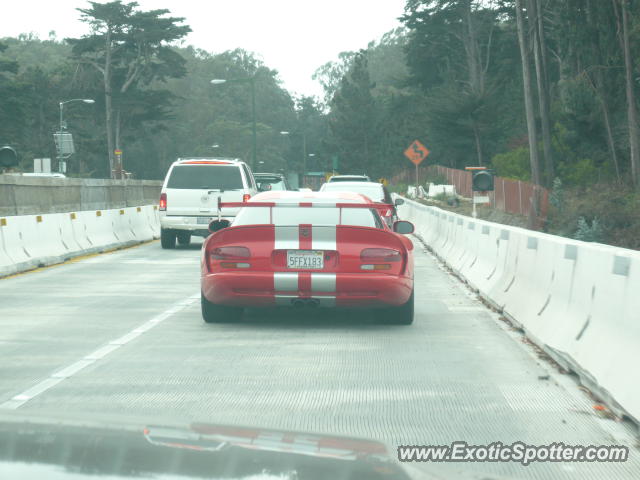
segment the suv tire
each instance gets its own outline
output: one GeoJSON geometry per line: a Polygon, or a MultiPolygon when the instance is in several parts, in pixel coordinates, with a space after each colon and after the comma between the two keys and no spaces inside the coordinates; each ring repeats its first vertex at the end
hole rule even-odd
{"type": "Polygon", "coordinates": [[[176,244],[176,232],[172,230],[166,229],[161,229],[161,245],[163,249],[174,249],[176,244]]]}
{"type": "Polygon", "coordinates": [[[188,232],[180,232],[178,233],[177,234],[177,241],[180,246],[187,246],[190,244],[191,238],[191,234],[188,232]]]}

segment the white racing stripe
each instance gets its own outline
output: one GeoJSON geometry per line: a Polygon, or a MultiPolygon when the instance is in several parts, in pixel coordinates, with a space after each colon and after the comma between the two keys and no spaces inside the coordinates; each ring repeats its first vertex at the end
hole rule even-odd
{"type": "Polygon", "coordinates": [[[336,226],[312,226],[312,250],[336,250],[336,226]]]}
{"type": "Polygon", "coordinates": [[[311,292],[323,292],[332,293],[336,291],[336,274],[330,273],[311,273],[311,292]]]}
{"type": "Polygon", "coordinates": [[[275,226],[275,242],[274,249],[278,250],[281,249],[299,249],[299,226],[275,226]]]}
{"type": "Polygon", "coordinates": [[[98,360],[102,359],[111,353],[154,327],[174,314],[186,308],[195,302],[200,297],[200,293],[186,298],[174,304],[170,308],[140,325],[127,334],[108,342],[103,346],[65,367],[54,372],[47,378],[26,390],[14,396],[10,399],[0,404],[0,409],[16,409],[23,405],[27,402],[65,380],[75,375],[98,360]]]}
{"type": "Polygon", "coordinates": [[[294,292],[298,291],[298,272],[274,272],[274,290],[277,292],[294,292]]]}

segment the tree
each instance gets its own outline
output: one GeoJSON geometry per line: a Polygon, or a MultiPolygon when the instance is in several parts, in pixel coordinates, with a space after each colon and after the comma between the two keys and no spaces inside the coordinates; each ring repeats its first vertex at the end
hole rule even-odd
{"type": "Polygon", "coordinates": [[[552,146],[550,115],[550,96],[548,82],[547,49],[544,22],[544,13],[540,4],[539,0],[528,0],[529,22],[529,30],[531,33],[531,42],[533,49],[540,118],[542,137],[543,151],[545,162],[545,186],[551,186],[555,176],[552,146]]]}
{"type": "Polygon", "coordinates": [[[134,2],[124,4],[120,0],[104,4],[89,1],[91,8],[77,10],[81,13],[81,20],[91,26],[93,33],[78,39],[66,39],[72,46],[73,56],[77,61],[91,65],[102,75],[105,99],[105,119],[110,170],[113,171],[115,148],[120,148],[120,136],[122,117],[122,111],[128,91],[140,85],[147,85],[156,80],[163,81],[168,77],[181,76],[185,74],[184,61],[168,44],[186,36],[191,30],[189,26],[179,25],[184,19],[175,17],[164,17],[169,11],[164,9],[147,11],[136,10],[138,4],[134,2]]]}
{"type": "Polygon", "coordinates": [[[448,161],[454,164],[461,163],[468,165],[472,156],[479,165],[485,164],[500,134],[496,131],[495,108],[511,93],[503,87],[510,82],[503,67],[510,62],[512,55],[508,47],[511,32],[503,27],[504,7],[494,7],[493,2],[483,2],[468,0],[409,0],[402,20],[409,29],[407,49],[407,61],[410,73],[410,82],[421,89],[428,98],[429,111],[426,116],[432,128],[442,132],[429,132],[440,136],[446,145],[448,161]],[[442,115],[446,116],[448,126],[456,128],[447,139],[444,123],[438,121],[442,115]]]}
{"type": "Polygon", "coordinates": [[[529,61],[529,52],[522,6],[522,0],[515,0],[516,21],[517,25],[518,38],[522,62],[522,70],[526,116],[529,146],[531,173],[532,181],[536,184],[540,184],[541,179],[540,176],[538,146],[533,99],[533,94],[531,76],[529,61]]]}
{"type": "Polygon", "coordinates": [[[325,103],[329,104],[337,90],[339,89],[341,82],[350,69],[358,52],[348,51],[339,53],[337,61],[327,62],[316,70],[312,76],[313,79],[319,81],[325,92],[325,103]]]}
{"type": "MultiPolygon", "coordinates": [[[[18,62],[0,56],[0,97],[2,100],[0,103],[0,143],[11,143],[15,144],[21,140],[21,131],[25,120],[24,111],[24,101],[20,85],[16,82],[15,75],[18,71],[18,62]]],[[[0,42],[0,54],[7,50],[7,45],[0,42]]]]}
{"type": "Polygon", "coordinates": [[[350,172],[364,172],[370,168],[371,157],[374,152],[372,144],[376,136],[376,130],[377,108],[371,92],[373,85],[370,79],[367,56],[365,51],[360,51],[355,57],[349,73],[343,77],[340,86],[334,95],[331,104],[331,113],[329,117],[329,123],[331,134],[337,141],[334,146],[334,153],[339,155],[343,168],[350,172]]]}
{"type": "Polygon", "coordinates": [[[628,6],[627,0],[612,0],[616,11],[618,31],[621,46],[624,56],[624,60],[627,107],[627,116],[629,136],[631,177],[632,181],[636,188],[640,189],[640,134],[638,130],[638,117],[634,87],[634,67],[631,52],[630,42],[628,6]],[[617,13],[619,8],[621,13],[617,13]]]}

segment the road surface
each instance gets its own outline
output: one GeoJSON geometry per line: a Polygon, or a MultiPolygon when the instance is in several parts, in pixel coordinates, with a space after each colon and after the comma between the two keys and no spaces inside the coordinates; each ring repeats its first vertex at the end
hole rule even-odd
{"type": "Polygon", "coordinates": [[[140,418],[157,424],[163,419],[179,422],[197,421],[347,435],[382,440],[393,453],[398,445],[448,444],[459,439],[472,444],[524,442],[537,445],[562,441],[567,444],[625,444],[632,449],[630,462],[601,464],[541,463],[526,467],[513,463],[414,464],[414,468],[444,474],[448,479],[458,475],[501,475],[507,478],[640,478],[640,456],[629,426],[599,416],[588,396],[566,375],[562,375],[495,314],[486,309],[458,280],[452,277],[416,242],[416,317],[413,326],[396,326],[378,323],[366,312],[251,310],[240,323],[207,325],[201,320],[199,301],[199,244],[170,251],[154,243],[86,258],[0,280],[0,407],[4,412],[75,415],[93,418],[140,418]]]}

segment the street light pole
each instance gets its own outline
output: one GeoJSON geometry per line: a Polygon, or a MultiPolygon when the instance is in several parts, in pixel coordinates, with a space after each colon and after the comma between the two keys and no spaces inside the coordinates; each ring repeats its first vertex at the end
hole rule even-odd
{"type": "Polygon", "coordinates": [[[255,77],[255,75],[250,77],[226,80],[228,79],[211,79],[210,84],[217,85],[232,82],[249,82],[251,91],[252,124],[252,153],[251,168],[255,170],[257,163],[257,132],[256,109],[255,77]]]}
{"type": "Polygon", "coordinates": [[[305,174],[306,176],[307,164],[307,155],[306,138],[306,134],[303,133],[303,170],[302,175],[303,173],[303,179],[305,174]]]}
{"type": "Polygon", "coordinates": [[[252,108],[252,134],[253,140],[252,145],[253,147],[252,152],[252,169],[256,169],[257,151],[257,135],[256,112],[255,79],[253,75],[250,79],[251,92],[252,108]]]}
{"type": "Polygon", "coordinates": [[[64,158],[62,152],[62,146],[61,144],[62,140],[62,136],[64,124],[63,119],[63,112],[64,102],[59,102],[59,145],[60,145],[57,152],[57,168],[59,173],[64,173],[64,170],[66,170],[66,166],[64,164],[64,158]]]}
{"type": "MultiPolygon", "coordinates": [[[[96,101],[92,99],[85,99],[77,98],[73,99],[59,102],[59,133],[61,136],[66,128],[64,123],[63,114],[63,109],[65,104],[79,101],[88,104],[92,104],[96,101]]],[[[62,138],[60,135],[59,140],[60,144],[58,150],[57,156],[58,164],[58,173],[66,173],[62,170],[66,170],[64,163],[64,156],[62,152],[62,138]]]]}

